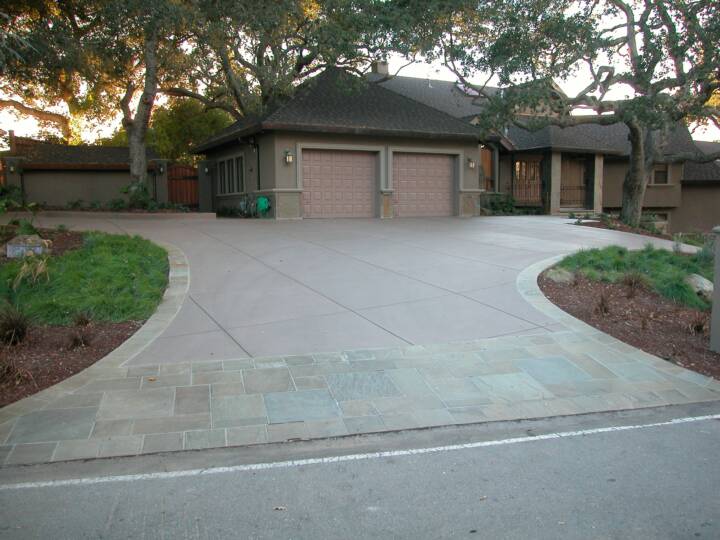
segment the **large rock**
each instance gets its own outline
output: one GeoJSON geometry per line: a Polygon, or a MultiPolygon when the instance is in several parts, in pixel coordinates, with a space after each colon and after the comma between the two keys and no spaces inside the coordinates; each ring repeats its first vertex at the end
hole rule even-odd
{"type": "Polygon", "coordinates": [[[563,268],[559,267],[554,267],[547,271],[546,276],[549,280],[559,284],[570,284],[574,282],[575,278],[573,273],[563,268]]]}
{"type": "Polygon", "coordinates": [[[685,279],[686,282],[698,296],[707,302],[712,302],[712,299],[714,287],[713,282],[698,274],[690,274],[685,279]]]}
{"type": "Polygon", "coordinates": [[[49,248],[50,242],[42,239],[37,235],[18,235],[6,243],[6,256],[9,258],[19,258],[23,257],[29,253],[40,255],[49,252],[49,248]]]}

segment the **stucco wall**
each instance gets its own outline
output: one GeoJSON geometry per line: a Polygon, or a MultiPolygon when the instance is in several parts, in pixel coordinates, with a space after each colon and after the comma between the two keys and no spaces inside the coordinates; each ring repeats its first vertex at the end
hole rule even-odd
{"type": "MultiPolygon", "coordinates": [[[[681,203],[681,191],[682,165],[676,164],[668,166],[668,185],[648,185],[643,206],[648,209],[678,207],[681,203]]],[[[603,207],[610,209],[620,208],[622,204],[622,186],[628,167],[628,160],[606,158],[603,167],[604,172],[603,191],[603,207]]]]}
{"type": "Polygon", "coordinates": [[[264,190],[271,188],[274,168],[272,156],[273,150],[273,134],[265,134],[257,137],[258,150],[254,145],[237,143],[233,145],[227,145],[219,149],[207,153],[207,159],[210,164],[210,171],[209,180],[212,186],[211,191],[214,204],[213,210],[226,206],[236,206],[243,195],[218,195],[216,185],[217,180],[215,170],[212,164],[218,161],[239,156],[243,157],[245,193],[256,193],[258,189],[258,173],[260,177],[260,184],[264,190]]]}
{"type": "MultiPolygon", "coordinates": [[[[125,197],[121,192],[122,188],[126,186],[132,181],[129,171],[41,171],[25,170],[23,174],[23,182],[26,196],[28,201],[54,206],[65,207],[68,202],[82,200],[85,205],[95,201],[105,203],[112,199],[125,197]]],[[[153,177],[150,174],[151,192],[154,186],[153,177]]]]}
{"type": "MultiPolygon", "coordinates": [[[[390,150],[399,151],[403,149],[414,150],[426,148],[433,151],[444,150],[451,154],[458,152],[462,154],[463,182],[461,189],[470,190],[480,188],[479,171],[480,157],[478,144],[470,141],[453,141],[383,137],[284,132],[277,132],[275,136],[275,154],[276,188],[285,189],[297,189],[298,147],[304,145],[330,145],[343,146],[374,147],[383,148],[387,154],[390,150]],[[294,163],[287,165],[283,160],[286,151],[290,151],[295,157],[294,163]],[[467,159],[472,159],[476,164],[475,169],[470,169],[467,164],[467,159]]],[[[390,174],[392,163],[386,165],[386,174],[390,174]]]]}
{"type": "Polygon", "coordinates": [[[699,231],[708,232],[715,226],[720,225],[720,183],[684,183],[682,187],[682,205],[671,212],[669,225],[671,232],[694,232],[699,231]]]}

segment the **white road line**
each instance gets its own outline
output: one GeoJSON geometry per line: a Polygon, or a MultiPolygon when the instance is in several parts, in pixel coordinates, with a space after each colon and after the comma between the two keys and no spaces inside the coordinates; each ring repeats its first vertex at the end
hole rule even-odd
{"type": "Polygon", "coordinates": [[[425,448],[385,451],[274,462],[249,464],[234,466],[139,474],[96,477],[8,484],[0,484],[0,491],[53,487],[79,486],[121,482],[126,482],[208,476],[218,474],[300,467],[309,465],[330,464],[345,462],[418,455],[533,442],[594,435],[667,426],[720,419],[720,414],[679,418],[667,421],[645,424],[606,427],[503,439],[425,448]]]}

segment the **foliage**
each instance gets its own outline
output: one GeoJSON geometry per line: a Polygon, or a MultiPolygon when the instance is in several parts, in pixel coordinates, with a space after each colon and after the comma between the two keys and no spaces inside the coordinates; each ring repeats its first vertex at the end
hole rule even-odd
{"type": "Polygon", "coordinates": [[[56,230],[59,232],[66,232],[68,231],[68,227],[67,226],[63,224],[59,224],[58,226],[57,224],[56,230]]]}
{"type": "Polygon", "coordinates": [[[699,298],[684,280],[689,274],[696,273],[708,279],[713,280],[713,264],[698,254],[690,255],[679,254],[671,251],[654,248],[650,243],[643,250],[629,251],[624,247],[612,246],[601,249],[583,250],[562,260],[560,266],[574,272],[578,272],[593,280],[615,283],[624,283],[628,274],[641,274],[653,290],[665,297],[684,305],[702,309],[708,308],[707,304],[699,298]]]}
{"type": "Polygon", "coordinates": [[[23,203],[22,192],[18,186],[12,185],[0,185],[0,215],[8,211],[22,207],[23,203]]]}
{"type": "Polygon", "coordinates": [[[81,249],[67,252],[60,256],[50,258],[48,264],[50,280],[33,283],[23,282],[17,290],[13,290],[11,285],[21,266],[21,262],[11,262],[0,267],[0,295],[9,298],[27,314],[43,324],[72,324],[77,313],[84,312],[92,313],[94,321],[146,320],[154,311],[161,299],[167,283],[168,267],[166,252],[160,247],[143,238],[97,233],[87,233],[81,249]]]}
{"type": "MultiPolygon", "coordinates": [[[[206,110],[199,101],[188,99],[171,98],[168,104],[155,108],[151,117],[147,135],[147,145],[155,151],[160,157],[176,162],[188,164],[195,164],[198,158],[189,152],[192,148],[227,126],[232,122],[232,116],[220,109],[214,109],[206,110]]],[[[97,141],[100,145],[115,146],[127,146],[128,140],[126,131],[120,127],[112,136],[97,141]]]]}
{"type": "Polygon", "coordinates": [[[153,201],[150,195],[146,182],[139,180],[137,180],[122,188],[120,191],[128,196],[128,204],[130,208],[143,209],[147,209],[153,201]]]}
{"type": "Polygon", "coordinates": [[[16,345],[24,340],[30,325],[30,319],[27,314],[22,311],[17,307],[11,304],[6,304],[0,308],[0,343],[8,345],[16,345]]]}
{"type": "Polygon", "coordinates": [[[128,209],[128,203],[125,199],[121,198],[115,198],[108,201],[107,206],[108,209],[114,211],[120,211],[128,209]]]}
{"type": "Polygon", "coordinates": [[[71,210],[75,210],[82,209],[84,205],[84,201],[81,199],[77,199],[75,200],[71,200],[66,203],[66,207],[71,210]]]}
{"type": "Polygon", "coordinates": [[[18,224],[17,234],[22,235],[34,235],[39,233],[30,220],[21,219],[18,224]]]}
{"type": "Polygon", "coordinates": [[[49,281],[50,277],[48,267],[48,261],[49,257],[46,255],[37,255],[32,252],[28,252],[22,259],[21,265],[14,278],[12,284],[13,291],[17,291],[20,286],[24,283],[32,285],[36,284],[42,279],[49,281]]]}

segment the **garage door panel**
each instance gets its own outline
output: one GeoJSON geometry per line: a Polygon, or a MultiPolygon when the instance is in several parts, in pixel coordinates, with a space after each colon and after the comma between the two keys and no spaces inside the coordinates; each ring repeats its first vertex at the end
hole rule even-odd
{"type": "Polygon", "coordinates": [[[394,192],[393,201],[396,216],[401,217],[432,216],[449,216],[453,215],[454,185],[454,156],[439,154],[405,153],[394,153],[393,158],[393,172],[394,192]]]}
{"type": "Polygon", "coordinates": [[[307,149],[303,153],[303,216],[308,217],[374,217],[374,203],[377,186],[376,172],[377,154],[371,152],[307,149]]]}

